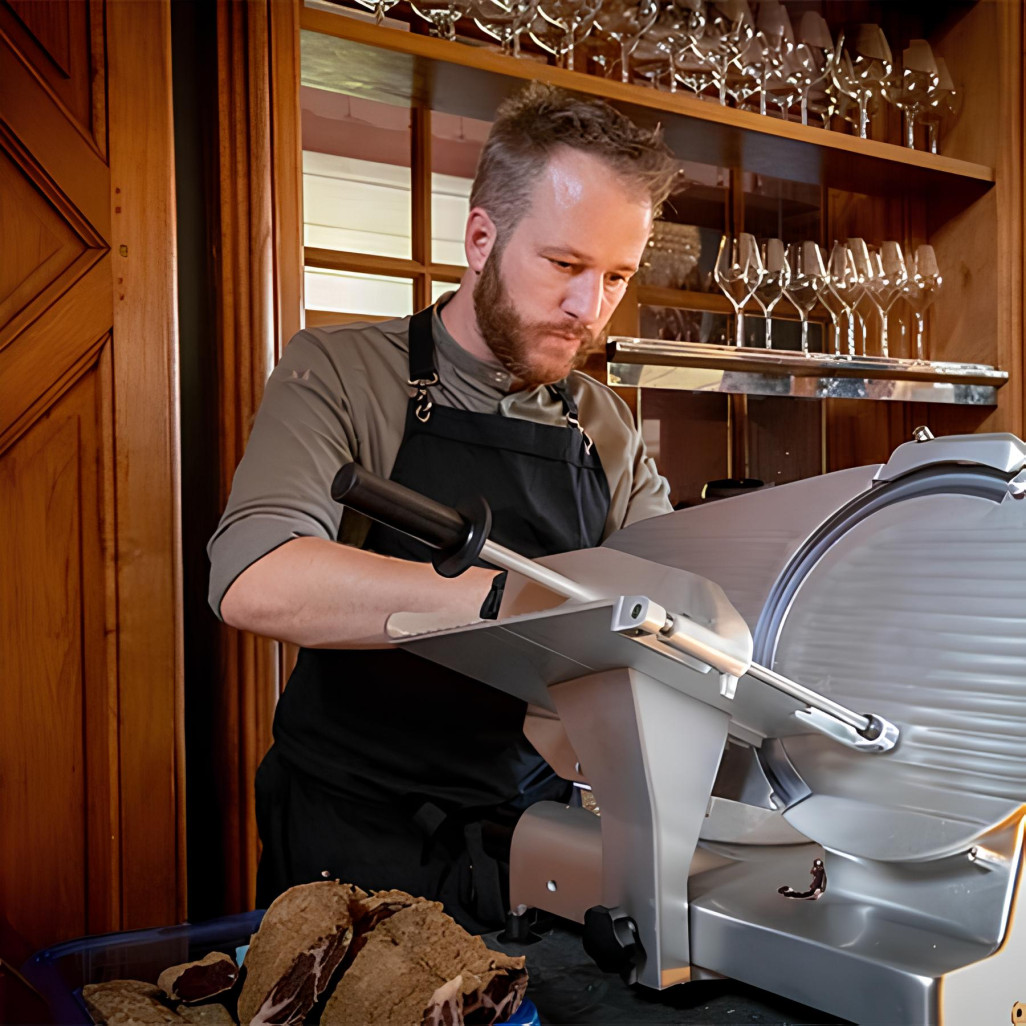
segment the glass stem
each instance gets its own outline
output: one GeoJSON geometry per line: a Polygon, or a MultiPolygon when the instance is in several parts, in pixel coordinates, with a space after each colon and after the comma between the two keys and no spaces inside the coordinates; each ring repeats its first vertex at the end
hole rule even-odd
{"type": "Polygon", "coordinates": [[[937,123],[930,122],[927,126],[927,133],[928,137],[929,151],[934,154],[938,154],[938,138],[937,123]]]}
{"type": "Polygon", "coordinates": [[[916,347],[917,357],[920,361],[924,361],[924,316],[919,312],[915,310],[916,330],[916,347]]]}
{"type": "Polygon", "coordinates": [[[765,314],[765,349],[772,349],[772,322],[771,309],[768,309],[765,314]]]}
{"type": "Polygon", "coordinates": [[[630,46],[629,42],[626,38],[621,41],[620,47],[621,51],[621,80],[624,84],[629,82],[629,66],[630,46]]]}
{"type": "Polygon", "coordinates": [[[735,345],[738,347],[744,347],[744,316],[742,308],[737,308],[736,325],[736,330],[735,345]]]}
{"type": "Polygon", "coordinates": [[[908,148],[914,149],[914,113],[910,110],[905,110],[905,143],[908,148]]]}
{"type": "Polygon", "coordinates": [[[888,310],[882,308],[880,312],[881,314],[881,355],[885,358],[889,357],[888,320],[888,310]]]}
{"type": "Polygon", "coordinates": [[[855,358],[855,315],[850,309],[847,313],[847,334],[848,340],[847,345],[849,358],[855,358]]]}
{"type": "Polygon", "coordinates": [[[860,95],[858,102],[859,122],[859,137],[865,140],[868,136],[868,100],[864,95],[860,95]]]}
{"type": "Polygon", "coordinates": [[[801,317],[801,347],[803,354],[808,355],[809,351],[808,332],[808,318],[806,314],[801,317]]]}
{"type": "Polygon", "coordinates": [[[804,92],[801,97],[800,107],[801,117],[801,124],[807,126],[808,124],[808,92],[804,92]]]}

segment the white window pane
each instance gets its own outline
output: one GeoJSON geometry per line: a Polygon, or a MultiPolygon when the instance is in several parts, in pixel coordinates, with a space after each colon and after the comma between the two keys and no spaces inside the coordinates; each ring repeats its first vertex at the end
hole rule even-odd
{"type": "Polygon", "coordinates": [[[413,292],[411,279],[337,271],[307,267],[305,271],[305,304],[308,309],[383,316],[400,317],[413,313],[413,292]]]}
{"type": "Polygon", "coordinates": [[[464,235],[467,216],[469,212],[469,197],[473,180],[435,172],[432,176],[432,257],[435,262],[466,266],[464,235]]]}
{"type": "Polygon", "coordinates": [[[330,154],[303,151],[304,213],[304,241],[307,246],[406,258],[411,256],[410,168],[330,154]]]}
{"type": "Polygon", "coordinates": [[[433,280],[431,284],[432,303],[436,302],[444,295],[449,292],[455,291],[458,287],[457,283],[444,282],[433,280]]]}

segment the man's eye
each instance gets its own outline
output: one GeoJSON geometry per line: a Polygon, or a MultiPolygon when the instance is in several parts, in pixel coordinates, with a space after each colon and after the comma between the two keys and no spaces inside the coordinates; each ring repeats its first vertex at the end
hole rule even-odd
{"type": "Polygon", "coordinates": [[[573,265],[569,262],[550,258],[550,261],[553,265],[562,270],[570,270],[573,265]]]}
{"type": "Polygon", "coordinates": [[[628,276],[616,274],[607,276],[607,284],[613,287],[627,284],[629,280],[628,276]]]}

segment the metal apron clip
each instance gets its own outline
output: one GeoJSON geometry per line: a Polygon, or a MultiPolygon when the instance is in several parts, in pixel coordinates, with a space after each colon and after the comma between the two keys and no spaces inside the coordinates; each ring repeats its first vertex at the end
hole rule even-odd
{"type": "Polygon", "coordinates": [[[423,423],[428,423],[433,405],[428,395],[428,388],[436,384],[440,381],[436,370],[429,378],[408,379],[408,384],[415,389],[415,407],[414,411],[417,419],[423,423]]]}

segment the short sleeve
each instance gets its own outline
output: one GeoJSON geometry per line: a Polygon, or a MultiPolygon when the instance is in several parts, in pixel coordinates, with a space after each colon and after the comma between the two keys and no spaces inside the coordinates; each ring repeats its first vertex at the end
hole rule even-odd
{"type": "Polygon", "coordinates": [[[208,599],[218,616],[224,594],[239,575],[260,558],[296,536],[336,538],[342,510],[330,497],[330,485],[340,466],[356,458],[357,447],[348,399],[337,369],[318,338],[305,330],[294,337],[268,380],[243,459],[236,470],[227,506],[207,549],[211,564],[208,599]]]}

